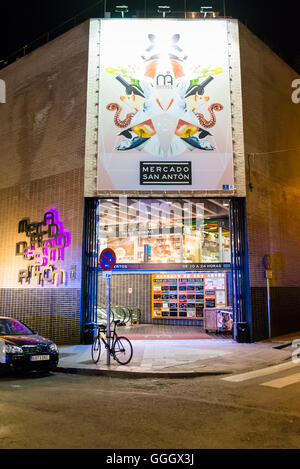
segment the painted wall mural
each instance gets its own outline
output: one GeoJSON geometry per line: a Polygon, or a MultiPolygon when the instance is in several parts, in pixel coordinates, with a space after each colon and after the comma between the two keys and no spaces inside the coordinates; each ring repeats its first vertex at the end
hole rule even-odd
{"type": "Polygon", "coordinates": [[[64,259],[64,251],[70,244],[70,234],[64,230],[63,225],[59,219],[57,210],[53,209],[44,213],[43,221],[37,222],[31,222],[29,218],[25,218],[19,221],[18,228],[18,233],[24,233],[26,240],[20,241],[16,243],[16,256],[22,256],[26,263],[26,268],[18,270],[18,282],[21,284],[30,284],[42,286],[51,285],[63,285],[66,281],[66,274],[65,270],[56,267],[55,263],[64,259]]]}
{"type": "Polygon", "coordinates": [[[101,20],[100,37],[99,132],[98,190],[227,190],[233,188],[233,166],[227,28],[226,21],[218,20],[214,21],[198,20],[194,21],[172,20],[101,20]]]}

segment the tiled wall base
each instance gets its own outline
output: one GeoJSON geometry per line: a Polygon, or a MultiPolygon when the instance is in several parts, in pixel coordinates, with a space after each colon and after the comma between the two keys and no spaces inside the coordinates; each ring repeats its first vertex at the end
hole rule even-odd
{"type": "Polygon", "coordinates": [[[251,309],[252,319],[253,339],[254,341],[266,339],[268,337],[267,302],[267,295],[266,288],[256,287],[251,287],[251,309]]]}
{"type": "Polygon", "coordinates": [[[78,344],[80,341],[80,289],[62,288],[41,289],[36,288],[20,289],[0,289],[0,315],[5,316],[13,317],[22,321],[41,335],[53,340],[58,344],[78,344]]]}
{"type": "MultiPolygon", "coordinates": [[[[270,297],[271,303],[270,307],[271,313],[271,331],[272,337],[274,337],[292,332],[296,332],[300,331],[300,287],[270,287],[270,297]]],[[[252,287],[251,290],[252,315],[253,327],[253,340],[265,340],[268,336],[267,298],[267,292],[265,287],[252,287]]]]}

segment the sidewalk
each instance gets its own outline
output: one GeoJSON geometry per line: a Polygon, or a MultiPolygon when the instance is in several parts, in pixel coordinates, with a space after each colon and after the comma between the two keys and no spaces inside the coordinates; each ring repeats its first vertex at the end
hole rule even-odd
{"type": "MultiPolygon", "coordinates": [[[[122,377],[131,377],[140,378],[149,376],[154,377],[193,377],[205,375],[228,374],[243,372],[278,364],[291,359],[291,347],[280,348],[289,344],[289,338],[278,338],[274,341],[267,341],[251,344],[239,344],[230,339],[186,340],[132,340],[134,352],[133,358],[128,365],[122,366],[115,362],[111,356],[111,366],[106,366],[106,350],[102,350],[98,365],[91,362],[91,345],[80,345],[60,347],[60,358],[58,371],[64,372],[122,377]]],[[[300,338],[300,334],[293,334],[293,338],[300,338]]]]}

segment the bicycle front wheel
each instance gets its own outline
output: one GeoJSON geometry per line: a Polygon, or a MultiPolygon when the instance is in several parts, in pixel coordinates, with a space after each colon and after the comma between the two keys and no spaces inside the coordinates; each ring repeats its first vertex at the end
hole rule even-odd
{"type": "Polygon", "coordinates": [[[128,364],[130,361],[132,357],[133,353],[133,348],[131,343],[128,338],[121,336],[114,341],[113,346],[113,350],[112,350],[114,358],[119,364],[124,365],[128,364]]]}
{"type": "Polygon", "coordinates": [[[100,358],[101,348],[101,344],[100,339],[96,337],[93,342],[91,351],[92,359],[95,362],[93,363],[97,363],[98,362],[100,358]]]}

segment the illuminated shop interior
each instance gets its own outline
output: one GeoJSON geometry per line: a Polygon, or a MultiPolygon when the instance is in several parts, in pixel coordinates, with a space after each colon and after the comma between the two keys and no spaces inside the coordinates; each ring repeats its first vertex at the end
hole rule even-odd
{"type": "Polygon", "coordinates": [[[101,199],[99,206],[99,214],[98,235],[100,252],[108,247],[115,250],[118,264],[142,264],[146,263],[167,264],[220,263],[230,263],[229,199],[127,199],[101,199]]]}

